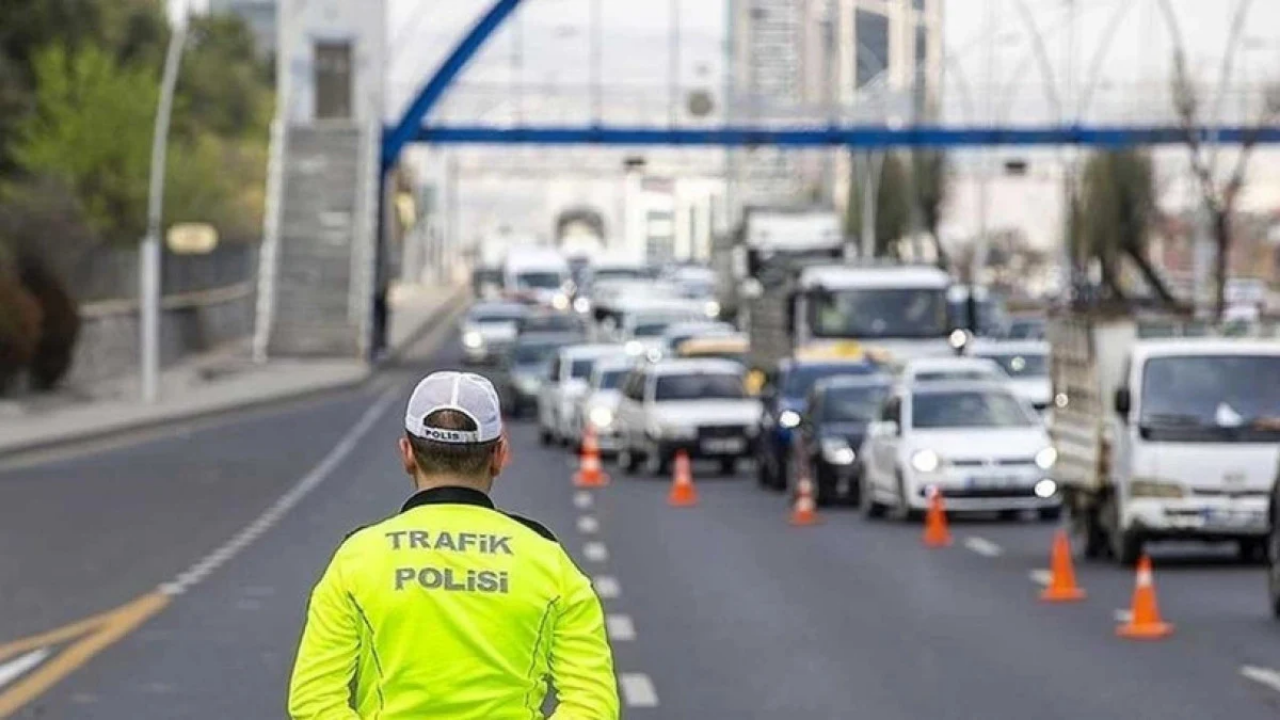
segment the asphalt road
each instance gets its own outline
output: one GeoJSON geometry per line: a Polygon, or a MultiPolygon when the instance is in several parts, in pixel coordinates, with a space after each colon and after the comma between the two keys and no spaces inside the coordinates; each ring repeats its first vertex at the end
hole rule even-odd
{"type": "MultiPolygon", "coordinates": [[[[1156,573],[1161,609],[1177,630],[1169,640],[1139,644],[1114,637],[1116,611],[1128,606],[1133,573],[1105,565],[1077,565],[1088,600],[1064,607],[1037,603],[1037,571],[1046,567],[1052,525],[1036,522],[956,522],[954,547],[927,551],[919,541],[920,526],[866,519],[849,509],[824,509],[819,527],[791,528],[783,497],[757,489],[747,468],[736,478],[718,478],[709,467],[695,466],[700,503],[695,508],[669,509],[664,479],[626,477],[614,467],[610,486],[586,495],[570,487],[571,461],[563,450],[540,448],[531,424],[512,426],[516,463],[498,482],[498,504],[540,519],[552,528],[601,588],[609,617],[628,717],[681,718],[1274,718],[1280,715],[1280,629],[1266,614],[1263,571],[1212,551],[1181,548],[1159,554],[1156,573]]],[[[393,454],[401,406],[411,381],[427,369],[455,365],[454,341],[433,352],[365,389],[180,428],[174,433],[0,472],[0,709],[15,687],[58,662],[75,638],[59,638],[26,673],[5,679],[5,646],[167,589],[166,603],[97,652],[84,661],[14,713],[20,718],[271,718],[283,716],[284,694],[308,591],[346,531],[394,512],[410,490],[393,454]]]]}

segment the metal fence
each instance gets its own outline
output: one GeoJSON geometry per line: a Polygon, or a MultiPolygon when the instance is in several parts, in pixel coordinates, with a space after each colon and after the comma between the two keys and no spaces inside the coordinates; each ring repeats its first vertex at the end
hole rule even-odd
{"type": "MultiPolygon", "coordinates": [[[[165,254],[162,266],[162,292],[168,296],[225,288],[249,281],[255,277],[258,248],[256,244],[228,243],[205,255],[181,255],[165,254]]],[[[138,253],[135,247],[126,249],[102,247],[87,251],[70,271],[70,290],[81,303],[135,299],[138,294],[138,253]]]]}

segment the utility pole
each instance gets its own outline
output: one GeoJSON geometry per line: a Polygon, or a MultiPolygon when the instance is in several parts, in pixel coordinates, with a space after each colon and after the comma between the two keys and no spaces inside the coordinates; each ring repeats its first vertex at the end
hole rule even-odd
{"type": "Polygon", "coordinates": [[[179,68],[187,37],[189,7],[184,7],[180,15],[175,18],[164,65],[155,121],[151,156],[146,233],[141,243],[140,256],[140,335],[141,397],[143,402],[150,404],[158,400],[160,362],[159,339],[160,322],[162,249],[161,242],[167,149],[173,102],[179,68]]]}

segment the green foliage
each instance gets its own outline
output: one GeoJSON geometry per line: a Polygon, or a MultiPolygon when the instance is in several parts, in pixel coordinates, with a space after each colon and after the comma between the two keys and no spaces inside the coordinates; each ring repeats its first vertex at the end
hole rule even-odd
{"type": "Polygon", "coordinates": [[[156,77],[150,70],[122,65],[103,49],[90,44],[73,51],[59,45],[52,45],[39,52],[34,65],[37,79],[36,110],[22,128],[14,155],[27,172],[55,178],[65,183],[83,204],[88,224],[103,237],[116,241],[136,240],[143,233],[152,120],[157,96],[156,77]]]}
{"type": "MultiPolygon", "coordinates": [[[[876,202],[874,254],[878,257],[898,254],[897,242],[909,231],[911,219],[911,200],[908,174],[904,163],[895,153],[886,153],[880,165],[879,179],[876,185],[876,202]]],[[[863,179],[859,162],[854,162],[845,219],[846,232],[851,236],[861,236],[863,200],[863,179]]]]}

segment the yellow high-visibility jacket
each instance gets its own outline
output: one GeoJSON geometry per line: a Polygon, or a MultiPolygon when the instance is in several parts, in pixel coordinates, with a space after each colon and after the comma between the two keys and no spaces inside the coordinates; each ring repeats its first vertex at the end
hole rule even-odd
{"type": "Polygon", "coordinates": [[[553,720],[611,720],[619,716],[617,686],[600,603],[589,582],[548,530],[532,521],[497,511],[486,494],[462,487],[442,487],[419,492],[408,501],[399,515],[351,534],[339,548],[313,593],[289,691],[288,710],[296,720],[439,720],[540,718],[549,680],[559,699],[553,720]]]}

